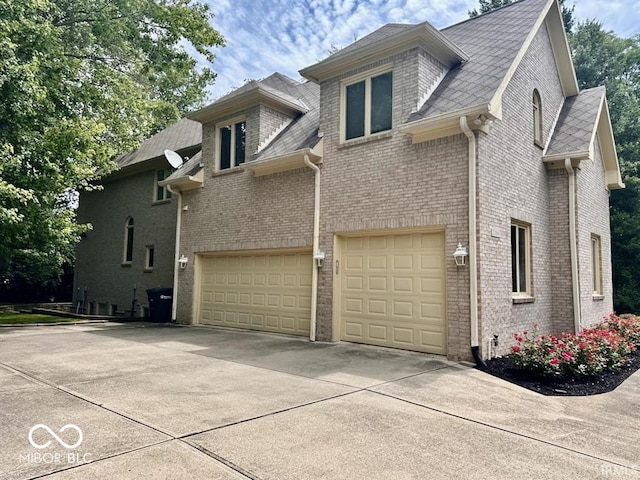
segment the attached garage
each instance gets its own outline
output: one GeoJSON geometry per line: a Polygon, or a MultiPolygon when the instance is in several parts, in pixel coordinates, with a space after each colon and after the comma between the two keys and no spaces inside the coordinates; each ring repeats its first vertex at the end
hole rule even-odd
{"type": "Polygon", "coordinates": [[[337,301],[335,307],[339,314],[340,334],[341,340],[440,354],[447,354],[444,233],[385,234],[353,237],[340,237],[339,242],[339,261],[336,282],[337,301]]]}
{"type": "Polygon", "coordinates": [[[308,336],[310,327],[311,289],[312,255],[308,252],[274,252],[276,253],[232,254],[200,257],[199,320],[201,324],[242,328],[295,335],[308,336]]]}

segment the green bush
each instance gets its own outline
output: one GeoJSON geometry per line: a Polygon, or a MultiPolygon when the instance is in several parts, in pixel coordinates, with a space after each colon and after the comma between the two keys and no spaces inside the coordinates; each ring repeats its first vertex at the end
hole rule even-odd
{"type": "Polygon", "coordinates": [[[621,318],[611,314],[591,328],[583,330],[577,334],[563,333],[559,336],[539,334],[537,323],[532,332],[514,333],[516,343],[511,350],[517,366],[538,375],[545,376],[566,376],[574,378],[597,375],[604,371],[616,371],[626,363],[628,355],[640,346],[640,319],[634,316],[621,318]]]}

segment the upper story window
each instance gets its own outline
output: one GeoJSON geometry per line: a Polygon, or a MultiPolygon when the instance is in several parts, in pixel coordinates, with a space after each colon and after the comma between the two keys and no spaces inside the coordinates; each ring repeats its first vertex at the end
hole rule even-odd
{"type": "Polygon", "coordinates": [[[134,230],[134,222],[133,218],[129,217],[126,221],[125,226],[125,232],[124,255],[124,263],[131,263],[133,258],[133,252],[134,230]]]}
{"type": "Polygon", "coordinates": [[[217,126],[217,170],[224,170],[240,166],[245,162],[246,140],[246,122],[243,120],[217,126]]]}
{"type": "Polygon", "coordinates": [[[154,201],[157,202],[170,199],[172,195],[167,186],[161,186],[157,184],[170,176],[173,171],[172,169],[160,169],[155,172],[155,179],[154,186],[155,184],[154,195],[154,201]]]}
{"type": "Polygon", "coordinates": [[[541,147],[543,146],[542,129],[542,104],[540,95],[537,89],[534,89],[532,102],[533,104],[533,116],[534,138],[534,143],[541,147]]]}
{"type": "Polygon", "coordinates": [[[380,73],[372,73],[367,76],[344,81],[342,85],[342,94],[341,137],[343,141],[363,137],[390,130],[392,126],[392,97],[393,75],[391,71],[380,73]]]}

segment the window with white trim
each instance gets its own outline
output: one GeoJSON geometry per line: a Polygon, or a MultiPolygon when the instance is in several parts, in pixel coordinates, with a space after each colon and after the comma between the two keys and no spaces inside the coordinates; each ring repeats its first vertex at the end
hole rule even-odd
{"type": "Polygon", "coordinates": [[[540,95],[537,89],[534,89],[532,102],[533,104],[533,117],[534,139],[534,143],[539,146],[543,146],[542,129],[542,103],[540,95]]]}
{"type": "Polygon", "coordinates": [[[512,221],[511,228],[511,251],[512,273],[512,292],[514,297],[527,297],[531,296],[531,226],[524,223],[512,221]]]}
{"type": "Polygon", "coordinates": [[[155,178],[154,201],[157,202],[170,199],[172,195],[167,186],[162,186],[158,183],[169,177],[173,171],[172,169],[160,169],[155,171],[155,178]]]}
{"type": "Polygon", "coordinates": [[[132,261],[133,257],[134,226],[134,219],[130,217],[126,220],[125,227],[124,252],[124,263],[129,265],[132,261]]]}
{"type": "Polygon", "coordinates": [[[145,270],[152,270],[154,266],[154,259],[155,249],[153,245],[148,245],[147,247],[146,245],[145,262],[145,270]]]}
{"type": "Polygon", "coordinates": [[[591,248],[592,270],[592,287],[593,295],[596,296],[602,295],[602,272],[601,249],[601,239],[599,235],[591,234],[591,248]]]}
{"type": "Polygon", "coordinates": [[[217,126],[217,171],[225,170],[237,167],[245,162],[246,144],[246,122],[243,120],[234,122],[223,125],[217,126]]]}
{"type": "Polygon", "coordinates": [[[392,126],[392,102],[393,74],[390,70],[386,72],[362,77],[354,81],[343,82],[341,95],[342,107],[341,136],[343,141],[364,137],[391,130],[392,126]]]}

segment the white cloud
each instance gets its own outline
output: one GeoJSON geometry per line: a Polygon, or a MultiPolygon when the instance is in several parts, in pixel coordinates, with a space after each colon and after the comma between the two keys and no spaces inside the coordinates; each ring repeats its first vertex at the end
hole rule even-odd
{"type": "MultiPolygon", "coordinates": [[[[297,71],[326,57],[331,46],[344,47],[386,23],[419,23],[425,20],[440,28],[466,19],[468,10],[478,7],[478,2],[473,0],[301,0],[293,2],[289,0],[207,0],[215,16],[213,26],[222,33],[227,42],[227,47],[219,49],[213,67],[218,76],[209,96],[212,100],[243,84],[246,78],[261,78],[278,71],[294,78],[299,78],[297,71]]],[[[629,36],[639,33],[640,0],[614,0],[606,2],[606,9],[599,0],[576,0],[575,17],[579,22],[589,18],[598,18],[606,28],[624,36],[629,36]]],[[[198,61],[205,62],[200,55],[198,61]]]]}

